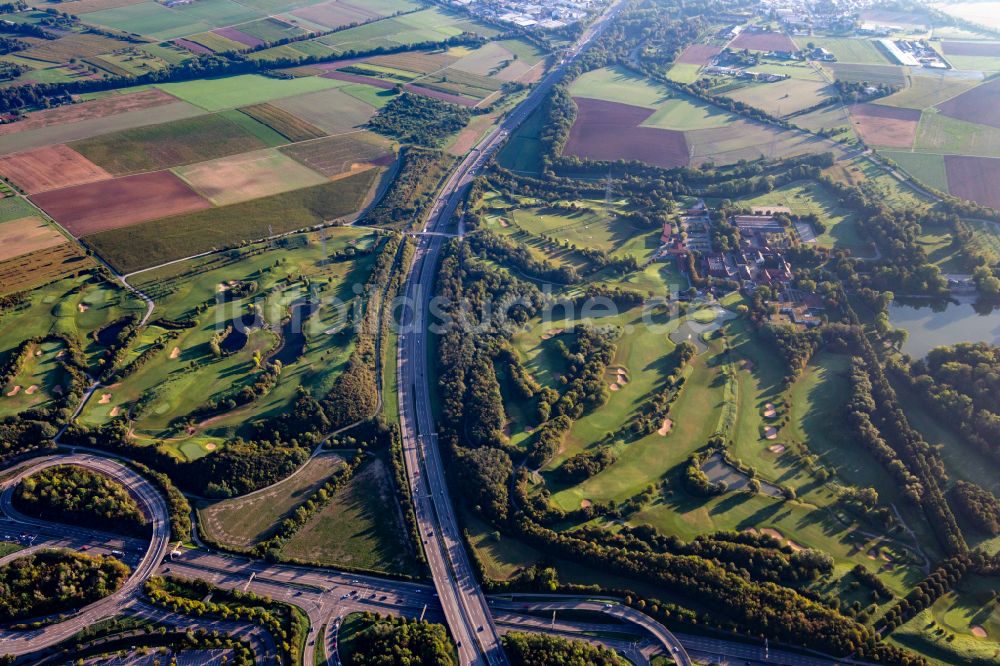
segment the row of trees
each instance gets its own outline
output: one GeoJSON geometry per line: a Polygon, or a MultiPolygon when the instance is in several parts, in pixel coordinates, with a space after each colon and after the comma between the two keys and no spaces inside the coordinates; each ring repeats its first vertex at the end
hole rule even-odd
{"type": "Polygon", "coordinates": [[[388,228],[408,229],[423,220],[433,199],[433,190],[445,172],[446,164],[444,155],[439,151],[408,147],[402,151],[399,158],[400,162],[399,170],[388,190],[365,215],[368,224],[388,228]]]}
{"type": "Polygon", "coordinates": [[[301,663],[301,653],[309,627],[309,620],[300,610],[288,604],[260,597],[252,593],[219,588],[205,581],[172,577],[153,576],[146,580],[144,590],[150,602],[176,613],[198,616],[209,615],[228,620],[242,620],[258,625],[271,634],[278,648],[282,666],[292,666],[301,663]]]}
{"type": "Polygon", "coordinates": [[[509,632],[502,637],[503,647],[512,666],[625,666],[629,663],[618,656],[614,651],[599,645],[593,645],[584,641],[570,640],[560,637],[541,634],[520,632],[509,632]]]}
{"type": "Polygon", "coordinates": [[[197,55],[180,63],[134,76],[117,75],[96,79],[81,79],[60,83],[36,83],[0,89],[0,113],[16,113],[35,108],[47,108],[71,102],[74,95],[129,87],[262,72],[324,62],[412,51],[443,49],[461,45],[478,46],[485,40],[469,32],[443,40],[435,40],[411,44],[383,45],[358,51],[351,49],[334,55],[266,58],[256,58],[234,53],[197,55]]]}

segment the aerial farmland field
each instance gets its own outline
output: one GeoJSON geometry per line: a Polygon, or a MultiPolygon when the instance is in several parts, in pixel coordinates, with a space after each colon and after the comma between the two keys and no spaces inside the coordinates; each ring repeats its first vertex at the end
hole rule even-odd
{"type": "MultiPolygon", "coordinates": [[[[353,214],[359,210],[375,179],[377,169],[371,169],[336,181],[215,208],[167,217],[161,205],[159,216],[151,210],[140,213],[148,222],[136,225],[135,214],[130,207],[126,224],[117,228],[100,230],[80,229],[82,233],[87,233],[86,242],[122,272],[129,272],[202,252],[228,247],[239,243],[314,226],[353,214]],[[151,214],[156,218],[144,217],[151,214]]],[[[156,172],[175,180],[205,205],[200,204],[186,196],[180,200],[171,195],[170,201],[176,206],[185,205],[188,212],[210,207],[209,202],[197,195],[170,172],[156,172]]]]}

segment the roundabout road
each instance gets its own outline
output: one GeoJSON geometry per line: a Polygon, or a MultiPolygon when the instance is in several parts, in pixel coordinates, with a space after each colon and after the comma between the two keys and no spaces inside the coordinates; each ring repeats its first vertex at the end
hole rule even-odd
{"type": "MultiPolygon", "coordinates": [[[[123,484],[140,503],[151,523],[151,540],[142,557],[129,578],[118,591],[81,609],[65,620],[38,629],[22,631],[0,630],[0,654],[20,655],[46,648],[66,639],[92,624],[119,614],[139,597],[144,582],[156,569],[168,549],[170,535],[168,506],[156,487],[152,483],[130,468],[114,460],[85,454],[71,454],[32,459],[14,468],[14,473],[0,484],[0,507],[13,525],[27,529],[44,528],[52,530],[53,523],[25,516],[12,507],[13,490],[21,479],[49,467],[70,464],[106,474],[123,484]]],[[[60,525],[59,529],[65,534],[92,537],[95,531],[60,525]]]]}

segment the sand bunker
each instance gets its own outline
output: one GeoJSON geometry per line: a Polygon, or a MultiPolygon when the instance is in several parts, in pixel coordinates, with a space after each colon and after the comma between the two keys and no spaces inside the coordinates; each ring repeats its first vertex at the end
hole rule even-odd
{"type": "Polygon", "coordinates": [[[580,503],[580,507],[584,509],[589,508],[592,506],[592,501],[588,499],[583,499],[580,503]]]}
{"type": "Polygon", "coordinates": [[[673,421],[666,417],[657,432],[659,435],[664,436],[668,434],[671,430],[673,425],[673,421]]]}
{"type": "Polygon", "coordinates": [[[32,385],[25,389],[25,393],[29,395],[33,394],[37,391],[39,387],[36,385],[32,385]]]}
{"type": "Polygon", "coordinates": [[[16,396],[20,391],[22,386],[16,385],[6,394],[9,398],[10,397],[16,396]]]}
{"type": "Polygon", "coordinates": [[[214,451],[217,447],[218,446],[214,443],[208,443],[204,445],[205,450],[208,451],[214,451]]]}
{"type": "Polygon", "coordinates": [[[626,371],[622,368],[618,368],[616,371],[617,375],[617,382],[621,385],[627,384],[630,380],[629,379],[626,371]]]}
{"type": "Polygon", "coordinates": [[[551,338],[561,334],[564,332],[564,328],[554,328],[556,329],[551,329],[547,331],[542,335],[542,339],[545,340],[551,339],[551,338]]]}
{"type": "Polygon", "coordinates": [[[775,427],[771,426],[764,427],[764,435],[765,439],[769,440],[773,440],[777,438],[778,431],[775,427]]]}
{"type": "Polygon", "coordinates": [[[174,347],[169,357],[171,360],[176,359],[179,357],[181,351],[179,347],[174,347]]]}
{"type": "Polygon", "coordinates": [[[612,391],[618,391],[622,388],[621,387],[618,383],[612,383],[608,388],[612,391]]]}
{"type": "Polygon", "coordinates": [[[500,217],[499,222],[500,226],[505,228],[510,227],[510,223],[505,219],[500,217]]]}
{"type": "Polygon", "coordinates": [[[89,308],[89,306],[85,304],[81,303],[79,303],[77,307],[78,307],[78,311],[81,313],[86,312],[89,308]]]}
{"type": "Polygon", "coordinates": [[[805,549],[802,546],[791,540],[786,538],[777,530],[773,528],[763,528],[758,531],[762,534],[767,535],[784,542],[794,551],[800,551],[805,549]]]}
{"type": "Polygon", "coordinates": [[[110,393],[103,393],[99,401],[99,404],[109,404],[112,398],[112,394],[110,393]]]}
{"type": "Polygon", "coordinates": [[[109,415],[109,416],[113,418],[118,416],[121,412],[121,408],[119,406],[115,406],[110,410],[109,415]]]}
{"type": "Polygon", "coordinates": [[[972,634],[979,638],[986,638],[987,634],[986,630],[981,626],[976,625],[970,628],[972,634]]]}
{"type": "Polygon", "coordinates": [[[783,453],[786,449],[785,445],[778,444],[768,446],[768,450],[773,453],[778,454],[783,453]]]}
{"type": "Polygon", "coordinates": [[[777,414],[776,409],[774,404],[770,403],[766,403],[763,409],[762,415],[766,418],[774,418],[777,414]]]}

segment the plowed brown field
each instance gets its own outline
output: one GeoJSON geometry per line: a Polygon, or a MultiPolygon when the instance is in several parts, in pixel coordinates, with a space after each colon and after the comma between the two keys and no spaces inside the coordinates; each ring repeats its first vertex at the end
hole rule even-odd
{"type": "Polygon", "coordinates": [[[101,231],[128,226],[140,222],[211,207],[210,203],[196,193],[174,174],[165,171],[140,174],[42,193],[31,197],[32,201],[78,238],[101,231]]]}
{"type": "Polygon", "coordinates": [[[68,242],[67,238],[59,232],[49,223],[37,216],[31,216],[14,220],[0,224],[0,261],[6,260],[34,252],[51,248],[68,242]]]}
{"type": "Polygon", "coordinates": [[[960,156],[949,155],[944,157],[949,188],[950,192],[957,196],[1000,210],[1000,159],[992,158],[960,156]]]}
{"type": "Polygon", "coordinates": [[[650,127],[639,127],[641,123],[653,113],[652,109],[613,102],[584,98],[575,98],[579,111],[564,150],[565,154],[599,160],[636,160],[667,168],[686,166],[689,161],[688,146],[683,132],[650,127]]]}
{"type": "Polygon", "coordinates": [[[95,100],[29,113],[26,119],[13,123],[0,125],[0,135],[8,134],[60,124],[67,124],[95,118],[101,118],[127,112],[169,104],[177,102],[176,98],[158,89],[149,89],[141,92],[110,96],[95,100]]]}
{"type": "Polygon", "coordinates": [[[912,147],[916,134],[921,114],[921,110],[864,103],[852,106],[850,111],[856,131],[866,143],[881,146],[905,148],[912,147]]]}
{"type": "Polygon", "coordinates": [[[743,32],[727,45],[728,47],[736,49],[745,49],[761,51],[783,51],[792,52],[797,50],[796,46],[789,36],[783,33],[773,32],[753,33],[743,32]]]}
{"type": "Polygon", "coordinates": [[[706,65],[717,55],[723,50],[719,47],[700,44],[695,44],[687,47],[676,59],[676,63],[689,64],[706,65]]]}
{"type": "Polygon", "coordinates": [[[110,174],[66,145],[55,145],[22,152],[0,158],[0,174],[11,180],[29,194],[35,194],[39,192],[104,180],[112,178],[110,174]]]}
{"type": "Polygon", "coordinates": [[[946,115],[966,122],[982,124],[1000,128],[1000,114],[997,110],[1000,106],[1000,78],[985,83],[940,104],[936,107],[946,115]]]}

